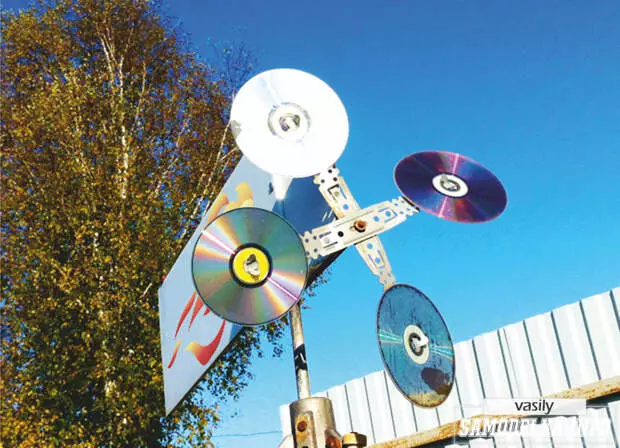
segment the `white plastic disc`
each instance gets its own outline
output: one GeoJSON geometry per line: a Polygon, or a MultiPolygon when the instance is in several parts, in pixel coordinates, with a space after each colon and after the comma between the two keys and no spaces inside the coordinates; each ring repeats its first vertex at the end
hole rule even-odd
{"type": "Polygon", "coordinates": [[[234,99],[231,110],[231,120],[236,142],[243,154],[255,165],[269,173],[296,178],[312,176],[334,164],[344,150],[348,139],[349,125],[345,108],[337,94],[322,80],[311,74],[296,69],[274,69],[258,74],[243,85],[234,99]]]}

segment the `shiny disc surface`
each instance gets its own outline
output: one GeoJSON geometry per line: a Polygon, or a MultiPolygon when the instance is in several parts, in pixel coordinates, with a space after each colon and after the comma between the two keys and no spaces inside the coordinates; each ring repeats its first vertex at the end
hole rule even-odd
{"type": "Polygon", "coordinates": [[[489,221],[499,216],[505,209],[507,202],[507,195],[499,179],[479,163],[465,156],[451,152],[427,151],[410,155],[401,160],[395,168],[395,182],[402,193],[408,200],[427,212],[443,219],[459,222],[472,223],[489,221]]]}
{"type": "Polygon", "coordinates": [[[444,320],[432,302],[422,292],[411,286],[403,284],[397,284],[385,291],[380,302],[377,317],[378,340],[384,364],[394,383],[404,396],[416,405],[423,407],[436,407],[446,400],[453,386],[455,375],[454,352],[452,341],[444,320]]]}
{"type": "Polygon", "coordinates": [[[269,173],[292,177],[305,177],[314,175],[334,164],[344,150],[348,139],[349,127],[348,119],[344,105],[330,86],[315,76],[302,71],[291,69],[274,69],[258,74],[243,85],[234,99],[231,110],[231,122],[237,145],[246,157],[255,165],[269,173]]]}
{"type": "Polygon", "coordinates": [[[192,273],[197,292],[208,307],[223,319],[242,325],[260,325],[282,317],[298,300],[306,285],[308,269],[307,261],[301,240],[292,226],[279,216],[269,211],[257,208],[239,208],[218,216],[201,233],[194,249],[192,260],[192,273]]]}

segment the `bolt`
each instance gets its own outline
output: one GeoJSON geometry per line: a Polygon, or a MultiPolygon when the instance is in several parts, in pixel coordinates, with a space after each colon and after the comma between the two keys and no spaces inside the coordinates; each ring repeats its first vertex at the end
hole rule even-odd
{"type": "Polygon", "coordinates": [[[339,439],[334,436],[329,436],[326,441],[325,447],[328,448],[341,448],[341,444],[339,439]]]}
{"type": "Polygon", "coordinates": [[[301,421],[299,421],[297,425],[297,430],[300,432],[305,432],[307,428],[307,422],[303,420],[301,421]]]}
{"type": "Polygon", "coordinates": [[[361,233],[365,231],[366,229],[367,224],[365,221],[361,220],[358,220],[354,222],[354,226],[355,230],[361,233]]]}

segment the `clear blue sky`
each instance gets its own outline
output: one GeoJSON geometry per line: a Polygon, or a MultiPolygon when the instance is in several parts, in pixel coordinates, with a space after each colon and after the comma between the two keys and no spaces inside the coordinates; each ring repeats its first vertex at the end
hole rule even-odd
{"type": "MultiPolygon", "coordinates": [[[[620,25],[620,1],[463,0],[317,1],[310,2],[230,0],[198,1],[169,1],[168,10],[179,18],[200,52],[206,52],[206,39],[225,40],[242,38],[259,53],[260,70],[287,67],[311,72],[332,86],[346,106],[351,126],[349,144],[338,165],[362,207],[398,196],[392,177],[395,164],[407,154],[430,149],[460,152],[484,164],[503,181],[510,200],[505,214],[493,222],[477,225],[455,224],[421,213],[382,237],[397,279],[422,289],[440,308],[456,342],[620,285],[620,25]]],[[[330,283],[320,288],[310,310],[303,313],[312,391],[320,391],[382,368],[375,332],[375,315],[382,288],[352,249],[334,264],[330,283]]],[[[238,402],[226,404],[218,435],[278,431],[272,435],[215,438],[217,448],[247,446],[273,448],[280,440],[279,405],[297,399],[291,353],[288,349],[280,359],[253,360],[256,379],[242,394],[238,402]]],[[[24,3],[8,0],[6,8],[24,3]]]]}

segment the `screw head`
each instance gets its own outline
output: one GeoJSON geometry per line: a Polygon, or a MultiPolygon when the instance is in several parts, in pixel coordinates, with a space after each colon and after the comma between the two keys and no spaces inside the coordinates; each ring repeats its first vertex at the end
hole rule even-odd
{"type": "Polygon", "coordinates": [[[325,448],[341,448],[341,443],[339,439],[337,437],[333,436],[329,436],[326,441],[325,448]]]}
{"type": "Polygon", "coordinates": [[[361,220],[358,220],[354,222],[354,229],[361,233],[365,231],[366,229],[367,224],[365,221],[361,220]]]}
{"type": "Polygon", "coordinates": [[[302,420],[297,423],[297,430],[300,432],[305,432],[307,428],[307,422],[304,420],[302,420]]]}

